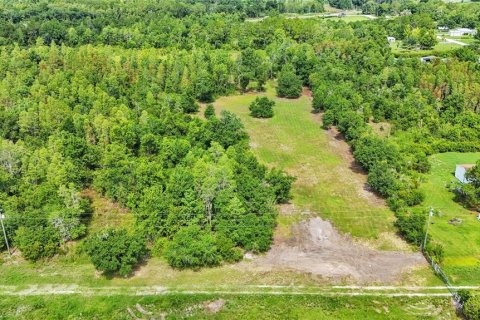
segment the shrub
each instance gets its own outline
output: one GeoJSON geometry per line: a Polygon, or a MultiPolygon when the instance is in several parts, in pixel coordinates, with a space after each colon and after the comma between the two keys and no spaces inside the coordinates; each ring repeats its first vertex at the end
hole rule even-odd
{"type": "Polygon", "coordinates": [[[278,81],[277,94],[279,97],[292,98],[297,98],[301,95],[302,89],[302,80],[296,75],[294,67],[290,64],[286,64],[282,69],[278,77],[278,81]]]}
{"type": "Polygon", "coordinates": [[[129,235],[125,229],[107,229],[90,237],[85,243],[85,249],[96,269],[108,274],[117,274],[124,276],[128,275],[136,264],[147,254],[147,250],[144,241],[139,239],[134,235],[129,235]]]}
{"type": "Polygon", "coordinates": [[[418,205],[424,201],[425,197],[425,196],[423,192],[417,189],[412,190],[410,189],[405,189],[398,193],[399,197],[404,201],[405,205],[409,206],[413,206],[418,205]]]}
{"type": "Polygon", "coordinates": [[[399,190],[398,175],[394,169],[384,162],[380,162],[373,167],[369,173],[367,182],[370,187],[378,193],[383,196],[388,197],[392,196],[399,190]]]}
{"type": "Polygon", "coordinates": [[[275,104],[275,102],[271,100],[266,97],[258,97],[250,104],[249,108],[251,116],[257,118],[269,118],[273,117],[274,113],[273,111],[273,107],[275,104]]]}
{"type": "Polygon", "coordinates": [[[213,105],[212,104],[208,104],[204,112],[204,117],[207,119],[211,119],[209,118],[215,117],[215,109],[213,105]]]}
{"type": "Polygon", "coordinates": [[[274,191],[277,204],[278,203],[287,203],[292,197],[290,193],[291,187],[293,183],[297,178],[290,176],[283,171],[278,169],[272,169],[269,173],[266,178],[267,181],[274,191]]]}
{"type": "Polygon", "coordinates": [[[322,121],[322,127],[325,129],[329,129],[333,124],[334,126],[336,118],[335,116],[335,112],[332,110],[328,110],[323,114],[322,121]]]}
{"type": "Polygon", "coordinates": [[[240,248],[236,248],[234,247],[234,243],[230,238],[225,235],[219,233],[216,237],[219,252],[225,262],[234,262],[239,261],[241,260],[243,256],[242,251],[240,248]]]}
{"type": "Polygon", "coordinates": [[[219,265],[222,260],[222,256],[217,245],[217,242],[214,235],[201,229],[197,226],[189,226],[183,228],[178,231],[172,240],[167,246],[165,252],[165,256],[170,266],[181,269],[188,268],[197,268],[207,266],[214,266],[219,265]]]}
{"type": "Polygon", "coordinates": [[[443,262],[444,258],[444,248],[441,244],[437,243],[428,243],[425,249],[428,254],[432,257],[434,261],[441,264],[443,262]]]}
{"type": "Polygon", "coordinates": [[[460,299],[460,303],[464,305],[467,301],[471,298],[472,294],[469,290],[465,289],[461,289],[457,291],[457,293],[460,299]]]}
{"type": "Polygon", "coordinates": [[[413,164],[413,169],[417,171],[422,173],[426,173],[430,171],[431,167],[431,165],[425,153],[421,152],[420,152],[416,154],[416,156],[415,160],[413,164]]]}
{"type": "Polygon", "coordinates": [[[356,142],[355,147],[354,156],[357,161],[368,171],[378,162],[385,161],[393,167],[397,168],[401,166],[401,156],[397,148],[386,140],[373,135],[369,135],[361,138],[356,142]]]}
{"type": "Polygon", "coordinates": [[[464,305],[463,311],[464,313],[467,318],[472,320],[476,320],[480,319],[480,295],[472,295],[464,305]]]}
{"type": "Polygon", "coordinates": [[[397,220],[395,224],[399,229],[403,237],[409,242],[418,245],[420,245],[424,239],[425,233],[426,213],[422,211],[414,211],[416,212],[405,213],[401,213],[401,212],[397,214],[397,220]]]}
{"type": "Polygon", "coordinates": [[[21,227],[16,231],[15,242],[16,246],[20,249],[24,258],[30,261],[36,261],[44,258],[51,257],[57,253],[60,245],[60,237],[57,231],[51,226],[40,226],[36,227],[21,227]]]}
{"type": "Polygon", "coordinates": [[[338,127],[339,131],[345,135],[345,139],[348,141],[354,140],[359,138],[363,133],[367,131],[367,126],[364,120],[362,115],[356,112],[350,111],[346,111],[348,112],[341,113],[338,120],[338,127]]]}

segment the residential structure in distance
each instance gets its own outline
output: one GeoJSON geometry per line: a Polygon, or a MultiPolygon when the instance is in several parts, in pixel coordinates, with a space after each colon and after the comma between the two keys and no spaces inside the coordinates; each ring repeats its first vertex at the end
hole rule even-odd
{"type": "Polygon", "coordinates": [[[460,182],[464,183],[468,183],[468,179],[465,176],[466,172],[471,169],[474,165],[475,164],[458,164],[460,165],[456,165],[455,176],[460,182]]]}
{"type": "Polygon", "coordinates": [[[457,37],[465,35],[471,35],[473,36],[477,34],[477,30],[473,29],[465,28],[459,28],[455,29],[449,30],[449,36],[455,36],[457,37]]]}

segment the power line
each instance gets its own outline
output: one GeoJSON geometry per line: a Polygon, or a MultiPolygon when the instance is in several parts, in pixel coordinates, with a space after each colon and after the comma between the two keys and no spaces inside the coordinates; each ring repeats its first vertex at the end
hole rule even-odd
{"type": "Polygon", "coordinates": [[[3,221],[5,218],[4,213],[3,215],[3,211],[0,207],[0,221],[3,232],[4,237],[7,248],[9,255],[11,255],[10,247],[8,242],[8,238],[7,237],[6,232],[3,221]]]}

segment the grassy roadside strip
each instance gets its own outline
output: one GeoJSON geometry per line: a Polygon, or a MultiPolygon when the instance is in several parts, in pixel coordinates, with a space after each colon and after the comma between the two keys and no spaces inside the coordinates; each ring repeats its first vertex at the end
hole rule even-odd
{"type": "Polygon", "coordinates": [[[0,296],[1,319],[186,319],[349,319],[456,319],[454,311],[451,306],[449,298],[443,297],[394,297],[396,298],[364,296],[335,297],[287,294],[283,295],[261,294],[256,295],[240,294],[227,295],[223,294],[169,294],[158,296],[132,296],[124,295],[85,297],[80,295],[52,295],[30,296],[0,296]],[[221,300],[225,303],[220,310],[212,311],[204,306],[210,302],[221,300]]]}

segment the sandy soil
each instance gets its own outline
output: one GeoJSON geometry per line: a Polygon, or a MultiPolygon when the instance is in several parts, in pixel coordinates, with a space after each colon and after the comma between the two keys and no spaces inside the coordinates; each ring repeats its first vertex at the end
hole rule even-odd
{"type": "Polygon", "coordinates": [[[410,253],[391,251],[380,251],[371,249],[363,245],[354,243],[348,236],[341,235],[328,221],[315,217],[303,221],[293,226],[290,238],[284,239],[276,238],[272,249],[264,256],[256,258],[253,262],[254,267],[262,271],[289,270],[320,276],[335,282],[352,281],[356,283],[393,283],[400,278],[401,274],[414,268],[426,265],[426,261],[420,253],[410,253]]]}

